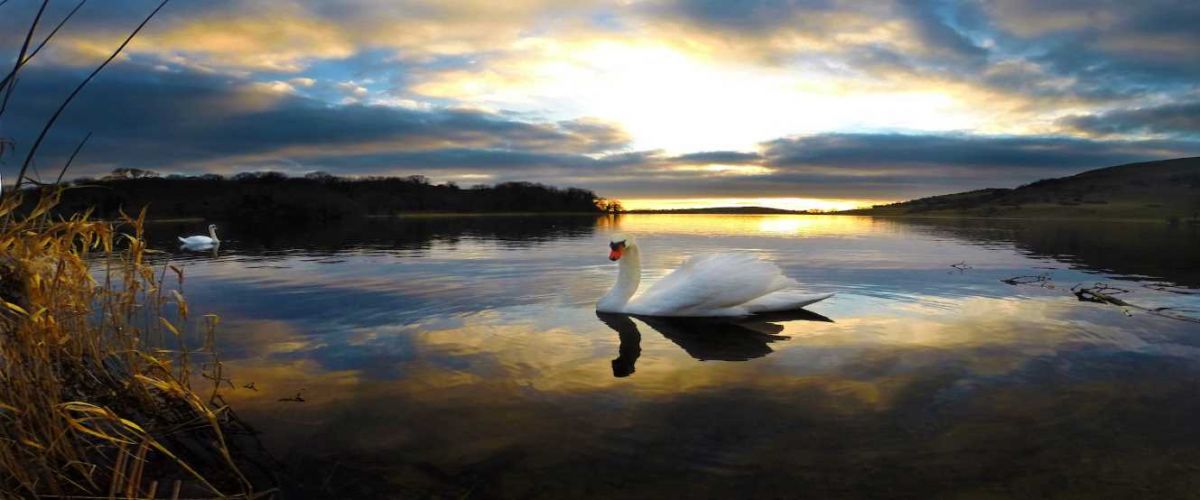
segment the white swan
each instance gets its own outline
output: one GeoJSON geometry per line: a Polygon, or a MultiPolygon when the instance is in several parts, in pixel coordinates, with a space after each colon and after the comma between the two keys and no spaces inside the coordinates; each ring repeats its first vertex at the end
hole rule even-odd
{"type": "Polygon", "coordinates": [[[808,294],[792,288],[799,283],[784,276],[777,266],[750,255],[736,254],[720,254],[694,257],[635,298],[641,276],[640,250],[631,235],[614,235],[610,242],[610,260],[619,261],[618,283],[597,303],[596,311],[652,316],[697,317],[740,316],[798,309],[832,296],[833,294],[808,294]]]}
{"type": "Polygon", "coordinates": [[[220,243],[220,241],[217,237],[216,232],[217,226],[213,224],[208,225],[209,232],[209,236],[197,235],[185,237],[177,237],[183,246],[192,247],[201,247],[214,245],[220,243]]]}

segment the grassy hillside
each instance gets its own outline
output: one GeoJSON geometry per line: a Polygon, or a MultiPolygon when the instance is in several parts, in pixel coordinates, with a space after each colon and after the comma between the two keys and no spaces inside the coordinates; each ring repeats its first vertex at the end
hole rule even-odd
{"type": "Polygon", "coordinates": [[[1092,218],[1151,219],[1171,221],[1200,221],[1200,156],[1161,161],[1136,163],[1092,170],[1068,177],[1041,180],[1012,189],[986,189],[925,198],[841,213],[889,216],[972,216],[1026,218],[1092,218]]]}

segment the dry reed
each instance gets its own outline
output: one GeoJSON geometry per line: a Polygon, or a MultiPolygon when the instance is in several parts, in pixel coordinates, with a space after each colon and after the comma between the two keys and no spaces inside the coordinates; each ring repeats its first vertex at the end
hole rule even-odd
{"type": "Polygon", "coordinates": [[[20,196],[9,196],[0,201],[0,496],[86,496],[116,498],[153,498],[156,494],[197,497],[261,496],[239,468],[226,436],[236,420],[220,398],[220,362],[212,348],[217,318],[211,315],[194,318],[181,292],[183,272],[147,247],[142,231],[145,211],[118,224],[91,220],[86,213],[63,219],[49,216],[61,190],[48,190],[30,214],[16,214],[20,196]],[[212,381],[212,390],[193,388],[192,379],[212,381]]]}

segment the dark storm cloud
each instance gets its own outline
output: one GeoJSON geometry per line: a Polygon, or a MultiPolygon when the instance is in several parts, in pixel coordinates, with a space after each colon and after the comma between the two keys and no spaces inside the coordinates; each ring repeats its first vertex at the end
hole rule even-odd
{"type": "Polygon", "coordinates": [[[1003,137],[955,135],[845,134],[825,134],[813,136],[775,140],[763,144],[768,165],[781,167],[832,166],[849,170],[856,168],[909,169],[913,167],[952,168],[966,173],[983,169],[1045,169],[1048,175],[1063,171],[1112,165],[1158,158],[1165,149],[1184,157],[1189,151],[1195,153],[1200,143],[1098,141],[1060,137],[1003,137]]]}
{"type": "Polygon", "coordinates": [[[709,151],[707,152],[700,152],[681,155],[671,158],[671,162],[685,164],[745,164],[754,163],[762,159],[758,153],[751,153],[732,151],[709,151]]]}
{"type": "MultiPolygon", "coordinates": [[[[63,37],[85,33],[95,34],[100,33],[110,35],[117,43],[147,15],[157,7],[161,0],[106,0],[102,2],[88,2],[73,16],[58,35],[63,37]]],[[[0,49],[5,49],[4,54],[15,54],[17,46],[23,39],[30,22],[41,5],[41,1],[13,0],[0,7],[0,49]]],[[[146,29],[151,30],[161,29],[162,24],[177,20],[184,20],[204,13],[234,8],[240,3],[235,0],[206,0],[202,2],[170,2],[146,29]]],[[[39,23],[40,30],[34,40],[38,41],[45,35],[78,4],[78,0],[49,2],[39,23]]]]}
{"type": "MultiPolygon", "coordinates": [[[[130,47],[129,59],[112,66],[76,101],[52,133],[39,163],[48,169],[60,163],[83,135],[95,132],[75,172],[91,176],[118,166],[195,173],[203,170],[281,169],[295,173],[322,169],[338,174],[486,175],[487,182],[519,179],[599,189],[603,195],[665,197],[666,196],[812,196],[899,198],[989,187],[1003,187],[1092,168],[1199,153],[1200,105],[1195,101],[1200,62],[1200,2],[898,0],[868,3],[836,0],[664,0],[643,8],[604,7],[614,31],[649,13],[652,24],[689,27],[683,36],[709,36],[736,50],[773,52],[752,61],[799,62],[836,74],[875,82],[965,83],[964,100],[1000,94],[1026,108],[1044,108],[1054,113],[1059,102],[1078,110],[1081,102],[1109,112],[1075,115],[1058,122],[1063,132],[1105,139],[1035,136],[924,135],[825,133],[763,142],[758,151],[630,151],[631,137],[617,125],[586,119],[562,120],[457,108],[453,96],[413,100],[412,87],[438,71],[483,67],[512,47],[503,33],[527,33],[539,15],[498,19],[483,29],[434,3],[397,5],[396,3],[356,0],[352,8],[321,2],[173,2],[146,31],[146,40],[158,40],[170,48],[130,47]],[[415,17],[440,35],[434,41],[377,41],[361,32],[364,19],[415,17]],[[277,27],[321,30],[312,40],[293,33],[303,43],[271,45],[277,27]],[[250,54],[227,51],[227,36],[254,46],[250,54]],[[713,172],[695,167],[715,164],[766,168],[713,172]],[[421,44],[441,44],[454,48],[447,53],[421,52],[421,44]],[[372,96],[406,105],[370,105],[372,96]],[[194,20],[196,30],[169,35],[194,20]],[[1138,141],[1133,136],[1169,137],[1170,140],[1138,141]],[[271,55],[229,61],[231,55],[271,55]],[[249,20],[231,31],[228,20],[249,20]],[[211,36],[204,44],[191,36],[211,36]]],[[[64,40],[24,75],[0,131],[0,137],[13,136],[21,154],[44,118],[87,70],[79,61],[97,57],[64,40]]],[[[154,0],[124,0],[89,4],[69,26],[69,34],[107,48],[157,3],[154,0]]],[[[13,54],[36,2],[12,2],[0,8],[0,53],[13,54]]],[[[46,26],[60,18],[72,4],[54,1],[46,26]]],[[[551,38],[557,33],[539,23],[534,31],[551,38]]],[[[8,174],[15,157],[0,166],[8,174]]]]}
{"type": "MultiPolygon", "coordinates": [[[[174,166],[199,163],[214,165],[223,159],[253,158],[255,164],[311,162],[326,156],[326,164],[353,167],[353,161],[331,157],[363,158],[365,168],[384,164],[390,152],[397,167],[509,168],[593,163],[587,156],[625,147],[628,139],[620,129],[598,121],[568,121],[556,123],[528,123],[481,111],[458,109],[420,110],[361,104],[334,105],[289,93],[279,93],[257,83],[198,73],[155,71],[136,64],[120,64],[94,82],[74,104],[53,131],[52,139],[40,157],[44,163],[57,163],[78,138],[91,131],[96,133],[80,166],[119,163],[123,166],[170,169],[174,166]]],[[[37,83],[20,86],[4,123],[18,144],[18,152],[33,139],[30,135],[81,76],[76,70],[29,70],[22,80],[37,83]]]]}
{"type": "Polygon", "coordinates": [[[934,48],[934,52],[968,58],[981,58],[987,56],[987,51],[977,45],[955,27],[952,23],[952,17],[955,7],[955,3],[938,0],[904,0],[900,2],[917,32],[926,46],[934,48]]]}
{"type": "Polygon", "coordinates": [[[1094,115],[1075,116],[1064,119],[1064,123],[1073,128],[1090,133],[1101,135],[1124,134],[1161,134],[1181,137],[1200,138],[1200,102],[1175,103],[1154,107],[1120,110],[1094,115]]]}
{"type": "Polygon", "coordinates": [[[443,148],[423,151],[390,151],[382,153],[352,153],[317,157],[294,155],[294,161],[301,171],[321,170],[335,173],[385,175],[408,174],[426,174],[437,176],[441,171],[450,169],[483,172],[510,180],[526,180],[535,177],[571,175],[573,169],[583,173],[587,168],[602,169],[609,167],[602,162],[580,155],[492,149],[443,148]]]}
{"type": "Polygon", "coordinates": [[[589,179],[585,186],[601,194],[610,193],[620,193],[623,198],[749,198],[782,197],[865,199],[903,199],[955,192],[963,190],[960,184],[950,182],[904,179],[900,178],[862,179],[855,180],[813,175],[784,175],[713,178],[694,176],[684,176],[656,177],[638,180],[604,177],[589,179]]]}
{"type": "Polygon", "coordinates": [[[679,0],[671,7],[681,16],[699,24],[720,29],[764,31],[772,31],[795,25],[795,18],[807,11],[832,9],[833,5],[830,0],[754,0],[734,2],[723,0],[679,0]]]}
{"type": "Polygon", "coordinates": [[[625,191],[634,190],[639,196],[651,196],[664,185],[676,191],[707,197],[791,196],[804,197],[915,197],[989,187],[1010,187],[1040,179],[1073,174],[1084,170],[1134,162],[1200,154],[1200,141],[1107,141],[1054,137],[1001,137],[954,135],[822,134],[813,136],[779,139],[763,143],[761,165],[773,168],[773,173],[762,175],[699,176],[688,172],[663,172],[648,176],[639,183],[623,186],[599,178],[596,183],[625,191]]]}
{"type": "Polygon", "coordinates": [[[1187,92],[1200,77],[1200,57],[1194,56],[1200,40],[1200,1],[1154,0],[1143,2],[1098,2],[1082,0],[952,2],[941,0],[903,0],[876,2],[801,2],[765,0],[742,3],[701,0],[681,0],[669,3],[670,10],[659,16],[692,24],[701,32],[717,29],[729,43],[786,39],[790,34],[825,40],[848,40],[823,53],[811,53],[808,44],[749,44],[766,54],[755,54],[767,61],[802,60],[842,72],[888,78],[914,76],[969,83],[977,87],[1026,96],[1046,104],[1065,99],[1104,102],[1126,101],[1159,92],[1187,92]],[[897,23],[905,28],[888,38],[856,37],[872,27],[897,23]]]}
{"type": "MultiPolygon", "coordinates": [[[[711,151],[672,155],[659,151],[626,151],[628,138],[618,127],[591,120],[539,123],[512,120],[498,114],[456,109],[421,110],[357,104],[334,105],[290,93],[279,93],[248,81],[189,72],[158,71],[127,62],[95,81],[55,129],[41,165],[56,165],[86,131],[96,132],[75,173],[93,175],[118,166],[173,171],[276,169],[296,173],[319,170],[348,175],[485,174],[487,181],[528,180],[585,187],[626,197],[692,196],[911,197],[985,187],[1002,187],[1114,164],[1200,154],[1200,142],[1095,140],[1058,137],[998,137],[963,135],[831,134],[776,139],[761,144],[758,152],[711,151]],[[770,167],[770,173],[746,175],[700,171],[684,167],[712,164],[770,167]]],[[[26,79],[40,83],[20,88],[5,124],[11,130],[31,130],[79,76],[77,70],[45,69],[28,72],[26,79]]],[[[1141,110],[1124,120],[1114,115],[1109,122],[1139,124],[1151,121],[1155,112],[1172,118],[1157,121],[1194,128],[1192,107],[1172,110],[1141,110]]],[[[16,135],[18,146],[28,145],[29,135],[16,135]]]]}
{"type": "Polygon", "coordinates": [[[683,195],[699,197],[821,197],[892,199],[918,197],[991,187],[1011,187],[1041,179],[1069,175],[1089,169],[1175,157],[1200,155],[1200,141],[1105,141],[1058,137],[1007,137],[955,135],[844,134],[822,134],[804,137],[784,138],[762,143],[759,155],[730,156],[720,163],[764,166],[772,171],[755,175],[715,174],[671,168],[681,163],[676,158],[650,152],[630,155],[618,167],[587,178],[586,186],[603,192],[619,192],[624,196],[654,198],[683,195]]]}
{"type": "MultiPolygon", "coordinates": [[[[920,64],[905,63],[911,67],[928,66],[932,69],[952,64],[946,58],[955,58],[954,64],[979,64],[988,53],[957,27],[957,20],[971,17],[959,14],[967,11],[975,12],[967,6],[941,0],[900,0],[893,2],[854,2],[775,0],[758,0],[747,2],[733,2],[714,0],[680,0],[669,4],[668,17],[675,17],[703,28],[722,30],[729,36],[747,39],[766,38],[789,34],[799,34],[831,39],[899,19],[910,28],[911,33],[922,47],[923,54],[900,54],[887,47],[884,40],[850,43],[840,48],[845,61],[869,66],[873,59],[894,66],[902,59],[921,60],[920,64]],[[851,19],[854,25],[844,25],[851,19]]],[[[798,54],[769,54],[768,58],[784,58],[798,54]]],[[[777,50],[802,52],[804,48],[789,47],[777,50]]]]}
{"type": "Polygon", "coordinates": [[[1195,49],[1200,46],[1200,3],[1188,1],[1156,0],[1137,2],[1095,2],[1076,0],[1018,0],[1007,2],[990,2],[988,6],[1001,41],[1032,55],[1031,59],[1047,66],[1057,75],[1078,77],[1081,87],[1107,86],[1135,91],[1146,91],[1175,85],[1192,86],[1200,72],[1200,58],[1195,57],[1195,49]]]}

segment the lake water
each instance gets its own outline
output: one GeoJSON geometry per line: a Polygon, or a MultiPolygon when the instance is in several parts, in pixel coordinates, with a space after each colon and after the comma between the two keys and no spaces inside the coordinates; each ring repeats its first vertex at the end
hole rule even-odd
{"type": "Polygon", "coordinates": [[[152,224],[148,233],[157,247],[171,250],[187,275],[185,290],[193,310],[220,314],[219,347],[235,386],[226,396],[280,464],[288,497],[614,498],[1037,497],[1195,497],[1200,495],[1200,324],[1076,298],[1069,288],[1101,282],[1129,291],[1119,295],[1130,304],[1200,318],[1200,227],[1163,224],[987,221],[908,221],[835,216],[630,215],[619,217],[437,217],[366,220],[333,229],[221,227],[223,243],[217,254],[173,251],[174,235],[200,233],[204,224],[152,224]],[[638,235],[647,280],[658,279],[691,255],[737,249],[774,261],[812,292],[837,292],[805,314],[728,323],[663,321],[596,315],[593,304],[615,281],[616,264],[608,261],[607,235],[618,230],[638,235]],[[1002,279],[1044,275],[1013,286],[1002,279]]]}

